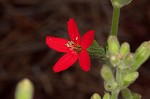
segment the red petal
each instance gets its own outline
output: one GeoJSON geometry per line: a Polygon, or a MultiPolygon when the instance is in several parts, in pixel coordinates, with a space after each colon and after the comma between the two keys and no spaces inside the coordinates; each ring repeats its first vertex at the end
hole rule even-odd
{"type": "Polygon", "coordinates": [[[75,20],[72,18],[70,18],[68,22],[68,32],[71,40],[75,42],[75,43],[79,43],[80,41],[80,37],[79,33],[75,20]]]}
{"type": "Polygon", "coordinates": [[[86,34],[85,33],[81,39],[81,45],[83,49],[87,49],[92,43],[94,39],[94,30],[92,30],[88,31],[86,34]]]}
{"type": "Polygon", "coordinates": [[[68,53],[61,57],[58,61],[53,68],[54,72],[59,72],[64,70],[68,68],[76,62],[79,57],[80,56],[76,53],[72,52],[70,53],[68,53]]]}
{"type": "Polygon", "coordinates": [[[85,72],[86,70],[86,72],[90,70],[90,58],[87,51],[85,50],[84,50],[80,53],[79,62],[80,66],[85,72]]]}
{"type": "Polygon", "coordinates": [[[51,48],[59,52],[69,52],[69,48],[65,45],[68,41],[68,40],[60,38],[53,37],[51,36],[47,36],[46,39],[46,44],[51,48]]]}

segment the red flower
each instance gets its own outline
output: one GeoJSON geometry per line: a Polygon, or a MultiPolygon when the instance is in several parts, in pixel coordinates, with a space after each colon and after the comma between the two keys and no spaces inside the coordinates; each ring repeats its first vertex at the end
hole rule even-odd
{"type": "Polygon", "coordinates": [[[53,68],[54,72],[59,72],[64,70],[68,68],[72,65],[79,59],[79,63],[81,67],[84,71],[89,71],[90,69],[90,58],[87,51],[86,50],[92,43],[94,39],[94,30],[91,30],[86,33],[86,35],[85,33],[81,39],[80,37],[77,26],[73,18],[70,18],[70,19],[67,24],[68,24],[68,32],[71,40],[69,41],[65,39],[61,38],[51,37],[53,36],[47,36],[46,39],[46,44],[51,48],[59,52],[65,52],[66,54],[60,58],[53,68]]]}

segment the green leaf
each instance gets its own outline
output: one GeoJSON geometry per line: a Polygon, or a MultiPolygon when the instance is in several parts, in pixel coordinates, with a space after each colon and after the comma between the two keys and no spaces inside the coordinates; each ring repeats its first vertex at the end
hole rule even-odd
{"type": "Polygon", "coordinates": [[[99,58],[101,63],[106,64],[110,64],[110,63],[107,57],[106,56],[105,49],[100,46],[96,40],[94,40],[92,44],[87,50],[90,56],[94,58],[99,58]]]}

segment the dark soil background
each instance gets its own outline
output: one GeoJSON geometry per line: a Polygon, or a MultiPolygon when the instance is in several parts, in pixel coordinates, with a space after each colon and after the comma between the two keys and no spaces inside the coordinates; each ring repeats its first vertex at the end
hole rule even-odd
{"type": "MultiPolygon", "coordinates": [[[[50,35],[64,38],[68,38],[67,29],[67,25],[66,23],[70,17],[75,18],[79,28],[81,36],[90,29],[95,29],[95,39],[98,40],[99,44],[104,45],[109,34],[111,22],[112,12],[112,7],[109,0],[0,0],[0,99],[14,99],[14,94],[16,85],[21,79],[25,78],[29,78],[33,82],[35,86],[35,90],[34,99],[90,99],[92,93],[96,92],[102,95],[104,94],[103,81],[99,73],[101,66],[97,59],[91,59],[92,63],[91,69],[88,73],[82,71],[77,63],[65,71],[59,73],[55,73],[52,71],[52,67],[63,54],[64,53],[59,53],[47,47],[45,43],[45,36],[50,35]]],[[[150,0],[134,0],[131,4],[122,8],[118,35],[120,42],[126,41],[130,43],[132,52],[145,40],[150,40],[150,0]]],[[[129,88],[133,91],[142,94],[142,99],[150,99],[150,59],[139,69],[140,75],[139,79],[129,88]]]]}

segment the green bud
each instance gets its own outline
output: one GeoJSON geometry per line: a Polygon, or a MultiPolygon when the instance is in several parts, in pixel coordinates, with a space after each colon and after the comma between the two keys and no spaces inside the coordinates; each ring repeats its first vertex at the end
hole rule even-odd
{"type": "Polygon", "coordinates": [[[112,55],[111,57],[110,55],[110,60],[111,64],[115,67],[120,63],[120,59],[119,55],[112,55]]]}
{"type": "Polygon", "coordinates": [[[32,99],[33,95],[33,92],[34,90],[32,82],[28,79],[24,79],[18,83],[15,94],[15,99],[32,99]]]}
{"type": "Polygon", "coordinates": [[[115,55],[118,54],[120,46],[119,42],[116,36],[109,36],[108,41],[108,51],[111,55],[115,55]]]}
{"type": "Polygon", "coordinates": [[[105,93],[103,97],[103,99],[110,99],[110,94],[109,93],[105,93]]]}
{"type": "Polygon", "coordinates": [[[120,54],[123,58],[124,56],[125,58],[126,54],[127,56],[130,51],[130,46],[126,41],[125,43],[121,44],[120,50],[120,54]]]}
{"type": "Polygon", "coordinates": [[[130,53],[125,57],[123,59],[118,66],[120,70],[121,69],[130,69],[132,64],[133,64],[135,60],[134,59],[134,54],[130,53]]]}
{"type": "Polygon", "coordinates": [[[112,5],[115,7],[120,8],[124,6],[129,4],[132,0],[111,0],[112,5]]]}
{"type": "Polygon", "coordinates": [[[134,62],[134,55],[131,53],[127,55],[123,60],[124,65],[127,67],[131,66],[134,62]]]}
{"type": "Polygon", "coordinates": [[[118,83],[116,81],[112,81],[110,82],[104,82],[104,86],[106,91],[113,91],[117,90],[118,86],[118,83]]]}
{"type": "Polygon", "coordinates": [[[101,97],[98,93],[94,93],[91,97],[91,99],[101,99],[101,97]]]}
{"type": "Polygon", "coordinates": [[[112,71],[110,67],[106,65],[103,65],[101,71],[101,75],[103,79],[107,82],[112,82],[110,81],[114,80],[114,76],[112,71]]]}
{"type": "Polygon", "coordinates": [[[144,49],[144,46],[146,46],[148,42],[149,41],[147,41],[143,42],[137,49],[136,52],[140,52],[139,51],[144,49]]]}
{"type": "Polygon", "coordinates": [[[124,76],[123,80],[124,86],[127,86],[134,82],[137,78],[138,78],[139,74],[138,72],[131,72],[133,73],[129,73],[124,76]]]}
{"type": "Polygon", "coordinates": [[[141,99],[141,95],[136,93],[132,93],[133,99],[141,99]]]}
{"type": "Polygon", "coordinates": [[[133,99],[133,97],[131,91],[127,88],[126,88],[122,90],[121,91],[123,98],[124,99],[133,99]]]}
{"type": "Polygon", "coordinates": [[[145,42],[141,44],[139,48],[136,50],[135,55],[135,60],[134,64],[133,64],[131,69],[134,70],[136,70],[149,58],[150,54],[150,40],[149,42],[145,42]]]}

